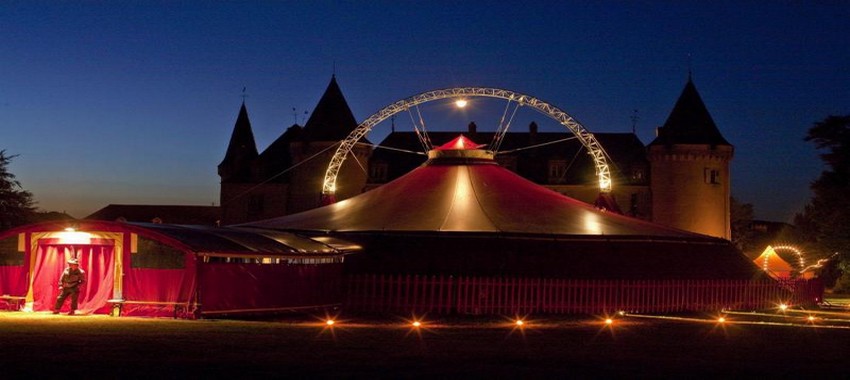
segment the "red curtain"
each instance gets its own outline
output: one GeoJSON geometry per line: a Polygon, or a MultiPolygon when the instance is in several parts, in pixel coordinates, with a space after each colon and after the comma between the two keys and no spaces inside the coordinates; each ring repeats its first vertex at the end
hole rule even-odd
{"type": "MultiPolygon", "coordinates": [[[[114,247],[105,245],[45,245],[39,244],[33,276],[33,311],[48,311],[52,309],[59,293],[58,282],[69,258],[74,257],[78,258],[80,262],[80,268],[86,272],[86,282],[80,289],[78,305],[78,312],[83,314],[100,313],[106,313],[110,310],[106,301],[112,297],[113,291],[114,257],[114,247]]],[[[70,298],[62,306],[62,311],[70,311],[70,298]]]]}
{"type": "Polygon", "coordinates": [[[21,296],[25,296],[27,290],[26,285],[26,280],[27,268],[24,264],[19,266],[0,266],[0,295],[21,296]]]}

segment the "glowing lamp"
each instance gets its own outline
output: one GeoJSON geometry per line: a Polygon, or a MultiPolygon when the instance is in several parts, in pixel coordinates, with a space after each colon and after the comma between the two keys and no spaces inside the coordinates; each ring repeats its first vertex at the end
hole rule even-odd
{"type": "Polygon", "coordinates": [[[717,321],[720,323],[725,323],[726,321],[725,317],[719,317],[717,321]]]}
{"type": "Polygon", "coordinates": [[[808,321],[810,321],[810,322],[815,320],[815,317],[810,315],[810,316],[807,317],[808,321]]]}
{"type": "Polygon", "coordinates": [[[520,319],[516,320],[515,324],[518,326],[522,326],[524,325],[524,321],[520,319]]]}
{"type": "Polygon", "coordinates": [[[90,244],[92,236],[90,233],[76,231],[76,230],[72,228],[67,228],[64,232],[60,232],[57,234],[61,244],[90,244]]]}
{"type": "Polygon", "coordinates": [[[605,320],[605,324],[608,325],[612,325],[613,323],[613,319],[609,318],[606,318],[605,320]]]}
{"type": "Polygon", "coordinates": [[[467,100],[463,99],[460,99],[456,101],[455,104],[458,108],[463,108],[468,104],[467,100]]]}
{"type": "Polygon", "coordinates": [[[417,321],[414,321],[412,324],[413,327],[417,328],[421,326],[421,322],[417,321]]]}
{"type": "Polygon", "coordinates": [[[788,307],[789,306],[783,303],[779,305],[779,309],[783,311],[787,310],[788,307]]]}
{"type": "Polygon", "coordinates": [[[335,323],[336,322],[332,319],[328,319],[326,322],[326,325],[331,326],[333,326],[335,323]]]}

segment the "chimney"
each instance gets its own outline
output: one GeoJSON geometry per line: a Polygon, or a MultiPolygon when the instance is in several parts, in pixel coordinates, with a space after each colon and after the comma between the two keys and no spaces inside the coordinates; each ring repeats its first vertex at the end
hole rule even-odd
{"type": "Polygon", "coordinates": [[[477,132],[477,125],[474,123],[476,122],[470,122],[468,126],[468,131],[469,135],[475,135],[477,132]]]}
{"type": "Polygon", "coordinates": [[[532,145],[536,144],[537,140],[538,126],[533,120],[529,125],[529,143],[532,145]]]}

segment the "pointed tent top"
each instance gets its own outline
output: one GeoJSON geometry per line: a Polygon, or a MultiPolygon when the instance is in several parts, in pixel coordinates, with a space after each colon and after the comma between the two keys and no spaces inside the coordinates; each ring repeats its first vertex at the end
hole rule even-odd
{"type": "Polygon", "coordinates": [[[219,165],[219,175],[225,180],[246,170],[252,160],[257,158],[258,154],[253,133],[244,100],[243,100],[231,137],[224,159],[219,165]]]}
{"type": "Polygon", "coordinates": [[[304,135],[307,140],[314,141],[337,141],[345,139],[358,125],[336,81],[335,75],[332,75],[330,83],[322,96],[304,127],[304,135]]]}
{"type": "Polygon", "coordinates": [[[434,149],[439,150],[473,150],[482,148],[486,144],[478,144],[473,141],[465,136],[461,134],[456,138],[434,149]]]}
{"type": "Polygon", "coordinates": [[[722,145],[731,145],[721,134],[710,115],[693,82],[689,76],[688,81],[664,125],[658,131],[658,137],[649,145],[696,144],[708,144],[713,146],[722,145]]]}

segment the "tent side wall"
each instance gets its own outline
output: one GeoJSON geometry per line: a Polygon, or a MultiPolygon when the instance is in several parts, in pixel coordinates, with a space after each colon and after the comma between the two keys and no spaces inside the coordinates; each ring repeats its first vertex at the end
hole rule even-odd
{"type": "Polygon", "coordinates": [[[269,313],[310,308],[330,307],[342,303],[341,284],[342,263],[300,264],[275,263],[203,262],[199,268],[199,299],[201,307],[201,315],[243,314],[269,313]]]}
{"type": "Polygon", "coordinates": [[[29,245],[26,241],[26,234],[13,234],[4,238],[0,238],[0,310],[18,310],[27,292],[28,267],[26,264],[28,255],[27,253],[29,245]]]}
{"type": "Polygon", "coordinates": [[[174,246],[160,240],[143,235],[128,235],[130,249],[125,251],[123,289],[123,299],[119,304],[121,315],[130,316],[171,317],[192,317],[197,308],[195,297],[197,285],[197,259],[194,253],[174,246]]]}

